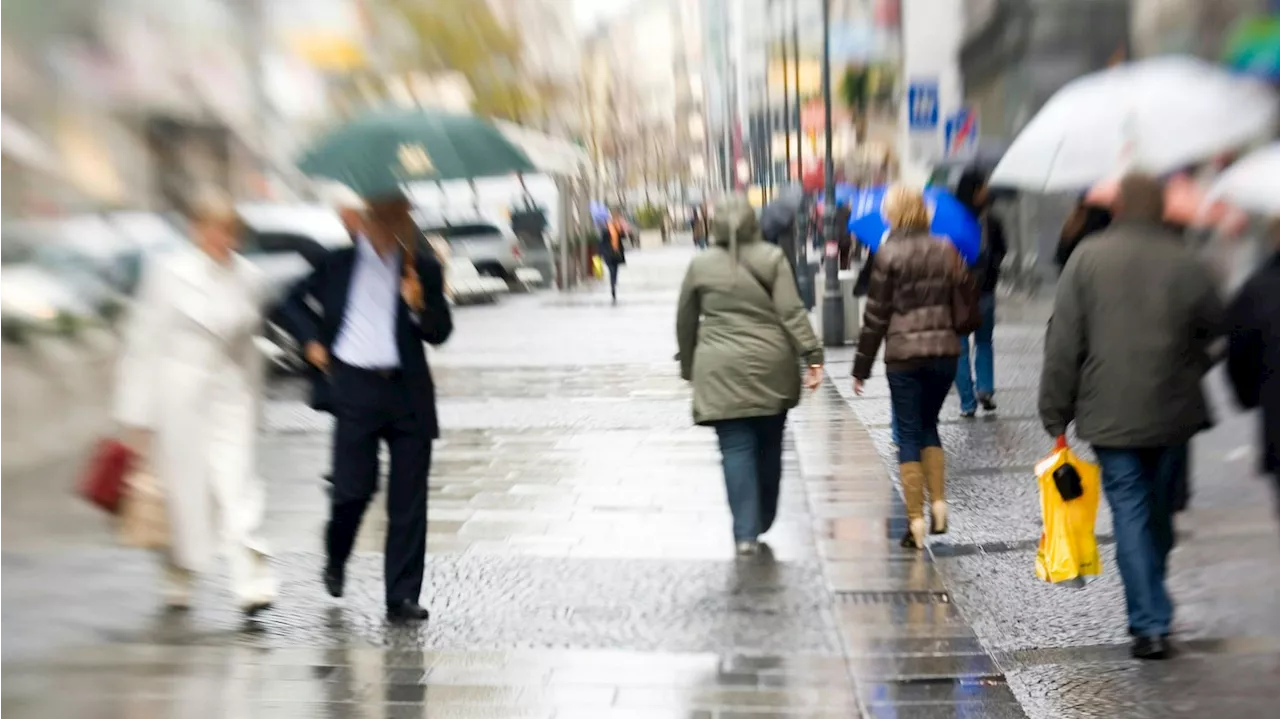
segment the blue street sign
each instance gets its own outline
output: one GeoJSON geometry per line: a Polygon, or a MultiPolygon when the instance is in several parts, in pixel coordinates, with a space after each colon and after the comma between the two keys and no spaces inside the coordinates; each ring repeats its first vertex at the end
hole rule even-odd
{"type": "Polygon", "coordinates": [[[913,81],[908,88],[909,129],[913,131],[936,131],[939,124],[939,96],[938,83],[934,81],[913,81]]]}
{"type": "Polygon", "coordinates": [[[979,127],[977,113],[971,108],[966,107],[948,116],[944,126],[944,156],[952,157],[973,151],[976,147],[979,127]]]}

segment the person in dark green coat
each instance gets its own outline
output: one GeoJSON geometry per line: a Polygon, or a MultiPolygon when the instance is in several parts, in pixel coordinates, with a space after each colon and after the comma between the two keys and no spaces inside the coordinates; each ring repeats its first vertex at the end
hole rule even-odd
{"type": "Polygon", "coordinates": [[[823,352],[801,301],[790,265],[780,248],[764,241],[754,210],[745,198],[733,197],[719,202],[714,212],[712,247],[693,258],[682,286],[677,315],[677,335],[682,377],[693,384],[693,419],[698,424],[714,427],[718,434],[736,544],[739,555],[751,555],[759,550],[758,537],[770,528],[776,514],[781,472],[782,441],[787,412],[798,404],[802,389],[801,362],[808,366],[803,385],[815,390],[822,381],[823,352]]]}

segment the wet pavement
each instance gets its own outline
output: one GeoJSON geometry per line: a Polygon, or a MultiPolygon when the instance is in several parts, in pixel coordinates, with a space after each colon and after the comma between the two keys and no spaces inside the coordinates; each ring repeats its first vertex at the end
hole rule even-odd
{"type": "MultiPolygon", "coordinates": [[[[376,499],[362,529],[342,601],[326,597],[319,582],[329,419],[306,408],[295,382],[273,383],[260,441],[260,469],[269,487],[267,531],[283,586],[278,606],[249,625],[232,610],[221,576],[203,578],[194,611],[177,617],[161,611],[153,558],[114,546],[105,522],[70,496],[73,462],[4,475],[3,712],[10,718],[401,717],[975,717],[1186,716],[1220,698],[1220,716],[1256,716],[1267,689],[1257,678],[1276,675],[1274,600],[1261,596],[1277,584],[1273,526],[1238,463],[1226,489],[1196,486],[1207,513],[1175,556],[1175,590],[1188,656],[1154,668],[1127,661],[1116,633],[1116,569],[1080,592],[1036,584],[1025,542],[1038,532],[1033,484],[1025,475],[1042,449],[1034,424],[1035,311],[1001,326],[1001,418],[946,426],[952,461],[953,532],[924,557],[897,548],[906,518],[887,464],[887,389],[873,379],[870,398],[852,401],[838,351],[831,380],[792,414],[786,444],[781,510],[763,557],[735,560],[714,433],[690,425],[689,394],[672,362],[675,295],[690,250],[678,247],[634,252],[622,277],[618,308],[601,291],[511,297],[496,305],[459,309],[455,338],[432,355],[444,435],[437,446],[429,493],[428,561],[423,599],[433,618],[419,628],[388,625],[382,615],[380,554],[385,522],[376,499]],[[1172,691],[1174,713],[1151,713],[1134,703],[1172,691]],[[1213,533],[1221,512],[1236,513],[1225,537],[1213,533]]],[[[1197,461],[1213,462],[1217,454],[1197,448],[1197,461]]]]}

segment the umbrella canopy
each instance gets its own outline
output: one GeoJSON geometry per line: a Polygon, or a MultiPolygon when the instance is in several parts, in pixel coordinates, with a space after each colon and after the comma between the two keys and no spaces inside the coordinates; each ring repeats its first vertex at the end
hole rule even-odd
{"type": "Polygon", "coordinates": [[[992,173],[991,184],[1036,192],[1081,191],[1104,179],[1127,164],[1154,174],[1166,174],[1269,135],[1277,116],[1277,99],[1266,83],[1233,75],[1219,67],[1192,58],[1171,56],[1122,65],[1079,78],[1060,89],[1019,134],[992,173]]]}
{"type": "Polygon", "coordinates": [[[526,156],[489,122],[474,116],[422,110],[399,110],[373,113],[345,124],[317,140],[299,161],[299,167],[305,174],[339,180],[366,198],[399,194],[401,185],[411,182],[460,179],[534,171],[535,167],[526,156]]]}
{"type": "MultiPolygon", "coordinates": [[[[1164,208],[1164,220],[1185,227],[1207,227],[1223,225],[1227,229],[1238,232],[1246,218],[1238,211],[1225,202],[1208,200],[1208,193],[1194,180],[1183,172],[1169,179],[1165,185],[1164,208]]],[[[1119,192],[1119,177],[1113,177],[1097,184],[1086,193],[1085,202],[1089,205],[1111,209],[1119,192]]]]}
{"type": "Polygon", "coordinates": [[[1227,65],[1246,74],[1274,81],[1280,81],[1280,16],[1270,15],[1245,18],[1235,27],[1228,40],[1224,53],[1224,60],[1227,65]]]}
{"type": "MultiPolygon", "coordinates": [[[[935,235],[949,239],[970,266],[977,262],[981,250],[982,228],[973,213],[951,194],[938,187],[928,187],[922,192],[930,213],[930,231],[935,235]]],[[[874,253],[890,231],[882,208],[887,188],[878,187],[862,191],[854,201],[848,229],[874,253]]]]}
{"type": "Polygon", "coordinates": [[[606,205],[599,201],[591,200],[589,206],[590,213],[594,222],[598,224],[603,224],[607,223],[610,217],[610,213],[606,205]]]}
{"type": "Polygon", "coordinates": [[[1220,176],[1209,192],[1209,199],[1223,198],[1240,209],[1269,216],[1280,216],[1280,142],[1275,142],[1255,151],[1235,163],[1220,176]]]}

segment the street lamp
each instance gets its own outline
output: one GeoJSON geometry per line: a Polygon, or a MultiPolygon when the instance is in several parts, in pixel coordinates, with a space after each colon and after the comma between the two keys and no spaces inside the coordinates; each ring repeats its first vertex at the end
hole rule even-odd
{"type": "Polygon", "coordinates": [[[844,307],[839,278],[838,247],[835,223],[835,186],[833,152],[832,94],[830,64],[830,0],[822,0],[823,49],[822,54],[822,86],[825,130],[824,171],[825,197],[823,217],[824,257],[825,277],[822,314],[823,339],[826,346],[842,346],[844,342],[844,307]]]}
{"type": "MultiPolygon", "coordinates": [[[[791,124],[787,48],[786,33],[785,28],[781,35],[781,43],[783,111],[783,119],[785,150],[784,178],[789,182],[792,178],[791,169],[791,124]]],[[[769,1],[772,6],[772,0],[769,1]]]]}
{"type": "MultiPolygon", "coordinates": [[[[816,305],[815,298],[814,278],[807,258],[809,247],[808,236],[807,195],[802,203],[796,222],[796,255],[794,264],[797,274],[798,290],[807,310],[811,310],[816,305]]],[[[803,191],[803,132],[801,118],[799,27],[798,0],[792,0],[792,33],[793,77],[795,89],[794,122],[796,130],[796,180],[800,183],[803,191]]]]}

